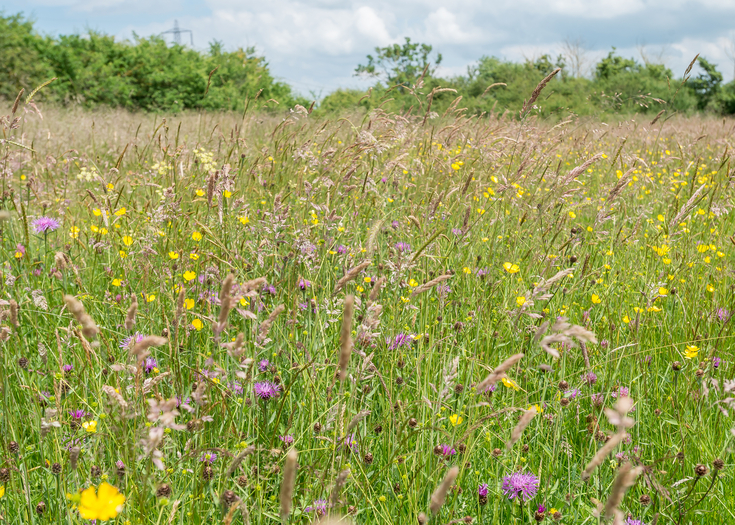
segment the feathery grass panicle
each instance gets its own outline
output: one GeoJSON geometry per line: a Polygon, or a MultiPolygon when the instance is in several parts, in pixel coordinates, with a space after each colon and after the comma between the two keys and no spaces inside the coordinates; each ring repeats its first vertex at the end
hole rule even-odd
{"type": "Polygon", "coordinates": [[[167,338],[158,336],[148,335],[136,342],[131,348],[129,353],[131,357],[135,357],[139,363],[145,359],[149,354],[148,350],[152,347],[156,347],[164,345],[168,342],[167,338]]]}
{"type": "Polygon", "coordinates": [[[525,101],[523,106],[519,114],[519,118],[522,119],[530,110],[544,88],[550,82],[553,77],[561,71],[561,68],[556,68],[543,79],[536,87],[527,101],[525,101]]]}
{"type": "Polygon", "coordinates": [[[346,380],[346,373],[352,351],[353,344],[352,335],[352,324],[354,309],[354,301],[355,299],[353,295],[348,295],[344,301],[344,305],[342,326],[340,334],[340,350],[338,364],[340,382],[346,380]]]}
{"type": "Polygon", "coordinates": [[[511,437],[507,443],[507,448],[508,450],[512,449],[513,445],[519,440],[522,434],[525,429],[530,423],[537,413],[536,407],[532,407],[523,413],[517,424],[514,428],[511,433],[511,437]]]}
{"type": "Polygon", "coordinates": [[[347,283],[353,280],[365,269],[372,263],[369,261],[363,261],[363,262],[354,267],[347,271],[345,275],[340,279],[337,282],[333,293],[335,294],[342,290],[347,283]]]}
{"type": "Polygon", "coordinates": [[[413,289],[412,295],[418,295],[433,288],[435,286],[443,282],[452,278],[454,276],[451,274],[444,274],[429,281],[413,289]]]}
{"type": "Polygon", "coordinates": [[[430,511],[432,515],[436,515],[444,504],[446,499],[446,497],[459,474],[459,468],[456,466],[452,466],[447,472],[441,483],[436,488],[431,496],[430,507],[430,511]]]}
{"type": "Polygon", "coordinates": [[[525,354],[519,353],[508,358],[491,372],[484,380],[477,385],[477,391],[482,392],[494,385],[505,376],[505,372],[511,368],[523,358],[525,354]]]}
{"type": "Polygon", "coordinates": [[[227,325],[227,319],[234,300],[231,296],[231,291],[234,280],[234,274],[228,274],[224,281],[219,295],[220,305],[220,310],[218,320],[213,323],[213,332],[216,340],[218,340],[220,333],[226,329],[227,325]]]}
{"type": "Polygon", "coordinates": [[[82,303],[76,297],[69,295],[64,295],[64,300],[69,311],[74,315],[78,322],[82,327],[82,334],[88,339],[94,339],[99,332],[99,329],[90,315],[86,311],[82,303]]]}
{"type": "Polygon", "coordinates": [[[611,488],[610,494],[606,502],[603,513],[604,517],[609,519],[615,513],[629,488],[635,484],[637,478],[644,469],[641,467],[633,467],[630,462],[625,462],[618,468],[618,472],[611,488]]]}
{"type": "Polygon", "coordinates": [[[138,306],[137,296],[133,294],[131,303],[127,311],[125,322],[125,330],[131,330],[134,328],[138,306]]]}
{"type": "Polygon", "coordinates": [[[283,474],[283,478],[281,483],[280,498],[280,517],[283,522],[287,520],[291,512],[293,495],[295,483],[297,464],[297,459],[298,455],[296,449],[292,448],[287,454],[283,474]]]}
{"type": "Polygon", "coordinates": [[[19,326],[19,319],[18,315],[19,309],[18,303],[13,299],[10,299],[9,303],[10,317],[9,322],[13,327],[18,328],[19,326]]]}
{"type": "Polygon", "coordinates": [[[625,434],[618,432],[611,437],[597,452],[587,465],[581,476],[582,480],[585,481],[589,479],[594,471],[605,459],[618,446],[625,436],[625,434]]]}
{"type": "Polygon", "coordinates": [[[278,316],[285,311],[285,304],[280,304],[273,309],[266,320],[263,321],[259,327],[257,340],[260,345],[264,342],[268,335],[272,325],[278,316]]]}

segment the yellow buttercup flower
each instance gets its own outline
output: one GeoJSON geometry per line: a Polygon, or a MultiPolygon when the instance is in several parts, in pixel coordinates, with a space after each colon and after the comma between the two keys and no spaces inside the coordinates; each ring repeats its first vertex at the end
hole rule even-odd
{"type": "Polygon", "coordinates": [[[699,351],[699,347],[692,345],[687,345],[685,349],[685,351],[684,355],[685,359],[692,359],[697,357],[699,351]]]}
{"type": "Polygon", "coordinates": [[[187,310],[189,310],[193,308],[195,304],[195,301],[192,299],[188,298],[184,300],[184,306],[185,306],[187,310]]]}
{"type": "Polygon", "coordinates": [[[526,298],[523,296],[519,296],[517,297],[516,298],[516,302],[517,306],[521,307],[522,306],[526,303],[526,298]]]}
{"type": "Polygon", "coordinates": [[[179,254],[177,252],[171,251],[168,254],[169,258],[173,260],[175,260],[179,258],[179,254]]]}
{"type": "Polygon", "coordinates": [[[192,234],[192,239],[197,242],[198,242],[202,239],[202,235],[200,232],[196,231],[195,230],[192,234]]]}
{"type": "Polygon", "coordinates": [[[96,433],[97,429],[97,422],[95,421],[86,421],[81,424],[87,433],[96,433]]]}
{"type": "Polygon", "coordinates": [[[514,274],[518,272],[520,270],[519,265],[509,262],[505,262],[503,265],[504,270],[508,273],[510,274],[514,274]]]}
{"type": "Polygon", "coordinates": [[[192,326],[198,331],[200,331],[203,327],[203,322],[199,319],[194,319],[191,323],[192,326]]]}
{"type": "Polygon", "coordinates": [[[184,272],[183,277],[187,282],[191,281],[196,278],[196,273],[192,271],[186,271],[188,272],[184,272]]]}
{"type": "Polygon", "coordinates": [[[451,421],[452,426],[456,426],[462,423],[463,422],[463,418],[456,414],[454,414],[449,417],[450,423],[451,421]]]}
{"type": "Polygon", "coordinates": [[[122,282],[121,279],[113,279],[112,284],[112,285],[116,287],[120,287],[122,282]]]}
{"type": "Polygon", "coordinates": [[[96,492],[93,486],[88,488],[82,492],[78,509],[80,515],[83,519],[90,520],[108,520],[117,517],[125,501],[125,496],[119,493],[118,489],[107,483],[103,482],[99,487],[96,492]]]}
{"type": "Polygon", "coordinates": [[[513,388],[514,390],[519,391],[520,389],[516,382],[506,377],[502,377],[502,382],[505,386],[509,388],[513,388]]]}
{"type": "Polygon", "coordinates": [[[131,246],[133,244],[133,240],[131,236],[124,236],[122,239],[123,243],[127,246],[131,246]]]}
{"type": "Polygon", "coordinates": [[[597,294],[592,294],[591,299],[592,303],[595,304],[600,304],[601,302],[601,300],[597,294]]]}

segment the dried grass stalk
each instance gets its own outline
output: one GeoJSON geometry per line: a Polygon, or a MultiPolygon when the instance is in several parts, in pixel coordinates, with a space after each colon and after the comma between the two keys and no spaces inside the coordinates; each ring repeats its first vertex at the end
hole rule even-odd
{"type": "Polygon", "coordinates": [[[446,474],[440,485],[436,488],[431,497],[430,506],[430,510],[433,515],[437,514],[443,505],[446,499],[446,496],[454,483],[459,473],[459,468],[454,465],[446,474]]]}
{"type": "Polygon", "coordinates": [[[10,321],[11,325],[17,328],[19,327],[18,314],[19,309],[18,304],[14,299],[9,300],[10,316],[10,321]]]}
{"type": "Polygon", "coordinates": [[[338,503],[341,490],[345,483],[350,473],[350,469],[346,469],[341,471],[330,494],[329,503],[329,508],[334,508],[338,503]]]}
{"type": "Polygon", "coordinates": [[[344,381],[352,350],[353,345],[351,329],[354,311],[354,295],[349,295],[345,298],[344,305],[343,320],[341,329],[340,338],[339,371],[339,375],[340,381],[344,381]]]}
{"type": "Polygon", "coordinates": [[[137,314],[138,306],[137,296],[133,295],[132,301],[126,315],[125,324],[125,330],[132,330],[135,324],[136,314],[137,314]]]}
{"type": "Polygon", "coordinates": [[[128,404],[122,396],[122,395],[117,392],[114,387],[107,385],[102,387],[103,392],[104,392],[117,403],[120,408],[124,410],[128,408],[128,404]]]}
{"type": "Polygon", "coordinates": [[[281,485],[280,498],[280,514],[281,520],[285,522],[291,512],[297,465],[297,451],[293,448],[288,452],[285,463],[283,478],[281,485]]]}
{"type": "Polygon", "coordinates": [[[167,343],[169,339],[158,336],[149,335],[137,342],[130,350],[130,355],[136,357],[139,363],[149,355],[148,349],[155,346],[161,346],[167,343]]]}
{"type": "Polygon", "coordinates": [[[502,363],[481,382],[477,387],[477,392],[482,392],[490,386],[495,384],[505,376],[505,372],[508,370],[524,357],[523,352],[512,356],[502,363]]]}
{"type": "Polygon", "coordinates": [[[429,281],[428,282],[417,287],[413,290],[412,295],[417,295],[431,289],[435,286],[453,277],[453,274],[445,274],[429,281]]]}
{"type": "Polygon", "coordinates": [[[223,283],[219,295],[220,305],[220,311],[218,321],[213,324],[213,331],[216,341],[219,337],[219,334],[227,327],[227,319],[232,306],[231,290],[234,282],[234,274],[228,274],[223,283]]]}
{"type": "Polygon", "coordinates": [[[334,292],[335,294],[342,290],[347,283],[355,279],[362,271],[368,267],[372,263],[369,261],[363,261],[363,262],[347,271],[347,272],[336,284],[334,292]]]}
{"type": "Polygon", "coordinates": [[[634,485],[637,478],[643,470],[641,466],[633,468],[630,462],[626,462],[618,469],[618,474],[611,489],[611,493],[605,505],[604,512],[605,519],[613,516],[628,489],[634,485]]]}
{"type": "Polygon", "coordinates": [[[257,338],[257,343],[262,343],[266,338],[274,321],[281,313],[285,311],[285,306],[282,304],[280,304],[271,312],[269,316],[266,320],[262,322],[259,328],[259,334],[257,338]]]}
{"type": "Polygon", "coordinates": [[[556,68],[538,84],[532,93],[530,98],[525,102],[520,112],[519,117],[523,118],[529,110],[530,110],[537,99],[541,92],[554,76],[561,71],[561,68],[556,68]]]}
{"type": "Polygon", "coordinates": [[[586,467],[581,476],[581,480],[585,481],[589,479],[594,471],[617,446],[621,442],[625,435],[624,433],[618,432],[609,439],[598,451],[586,467]]]}
{"type": "Polygon", "coordinates": [[[524,412],[516,426],[512,431],[510,439],[506,445],[509,451],[512,447],[520,438],[522,434],[525,429],[530,423],[537,413],[536,407],[532,407],[528,410],[524,411],[524,412]]]}
{"type": "Polygon", "coordinates": [[[82,303],[76,297],[69,295],[64,295],[64,300],[69,310],[75,317],[82,326],[82,332],[87,339],[92,339],[96,337],[99,332],[99,330],[91,316],[86,312],[82,303]]]}

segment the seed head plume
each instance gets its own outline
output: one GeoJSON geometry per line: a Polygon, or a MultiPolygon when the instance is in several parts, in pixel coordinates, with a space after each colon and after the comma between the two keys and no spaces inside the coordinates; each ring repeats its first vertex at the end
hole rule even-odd
{"type": "Polygon", "coordinates": [[[177,326],[179,321],[183,315],[185,306],[185,302],[186,290],[184,286],[180,286],[179,294],[177,300],[177,306],[175,314],[175,323],[177,326]]]}
{"type": "Polygon", "coordinates": [[[477,392],[482,392],[489,387],[496,384],[499,381],[505,376],[505,372],[508,370],[524,357],[524,354],[520,353],[512,356],[502,363],[481,382],[477,387],[477,392]]]}
{"type": "Polygon", "coordinates": [[[518,441],[526,427],[530,424],[531,421],[537,413],[536,407],[532,407],[524,412],[516,426],[512,431],[510,439],[507,444],[507,447],[509,450],[513,447],[514,443],[518,441]]]}
{"type": "Polygon", "coordinates": [[[259,333],[256,339],[259,345],[263,343],[267,337],[271,327],[276,318],[283,312],[285,311],[285,306],[282,304],[276,307],[270,314],[266,320],[262,322],[259,328],[259,333]]]}
{"type": "Polygon", "coordinates": [[[375,283],[369,295],[368,301],[368,305],[374,304],[378,297],[382,287],[385,282],[385,278],[381,276],[375,283]]]}
{"type": "Polygon", "coordinates": [[[342,290],[347,283],[355,279],[364,269],[368,267],[372,263],[369,261],[365,261],[363,262],[347,271],[347,272],[336,284],[334,292],[335,294],[342,290]]]}
{"type": "Polygon", "coordinates": [[[219,335],[227,326],[227,319],[232,306],[231,289],[234,282],[234,274],[228,274],[223,283],[219,296],[221,306],[218,321],[213,324],[213,329],[215,340],[219,340],[219,335]]]}
{"type": "Polygon", "coordinates": [[[352,336],[352,323],[354,311],[354,295],[349,295],[345,298],[344,305],[343,319],[340,337],[339,372],[340,381],[344,381],[352,350],[353,345],[352,336]]]}
{"type": "Polygon", "coordinates": [[[125,324],[126,330],[132,330],[135,325],[136,316],[138,305],[137,296],[133,295],[132,301],[126,315],[125,324]]]}
{"type": "Polygon", "coordinates": [[[65,295],[64,300],[68,309],[82,326],[82,334],[88,339],[94,339],[99,332],[99,330],[91,316],[86,312],[82,303],[76,297],[69,295],[65,295]]]}
{"type": "Polygon", "coordinates": [[[454,465],[446,474],[440,485],[436,488],[431,497],[430,506],[430,510],[433,515],[437,514],[445,502],[446,496],[454,483],[459,473],[459,468],[454,465]]]}
{"type": "Polygon", "coordinates": [[[149,348],[156,346],[161,346],[169,342],[166,338],[157,336],[149,335],[134,344],[130,351],[130,355],[136,357],[138,362],[139,363],[145,359],[149,354],[149,348]]]}
{"type": "Polygon", "coordinates": [[[453,274],[444,274],[417,287],[413,290],[412,295],[418,295],[433,288],[435,286],[453,277],[453,274]]]}
{"type": "Polygon", "coordinates": [[[13,299],[9,300],[10,314],[10,321],[11,325],[17,328],[19,327],[18,314],[18,303],[13,299]]]}
{"type": "Polygon", "coordinates": [[[633,468],[630,462],[625,462],[620,467],[612,487],[610,495],[604,507],[604,514],[605,518],[609,518],[613,516],[628,489],[634,485],[637,478],[643,470],[642,466],[633,468]]]}
{"type": "Polygon", "coordinates": [[[288,452],[285,463],[283,478],[281,485],[280,498],[280,514],[281,520],[285,522],[289,516],[291,512],[293,495],[295,483],[297,463],[297,452],[294,448],[288,452]]]}
{"type": "Polygon", "coordinates": [[[538,84],[532,93],[530,98],[525,102],[520,112],[519,117],[522,119],[532,107],[535,102],[542,91],[555,75],[561,71],[561,68],[556,68],[538,84]]]}

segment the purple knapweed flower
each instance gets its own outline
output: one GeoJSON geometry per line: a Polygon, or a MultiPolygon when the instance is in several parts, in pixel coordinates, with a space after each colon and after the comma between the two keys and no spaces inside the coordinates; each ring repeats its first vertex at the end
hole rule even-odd
{"type": "Polygon", "coordinates": [[[71,372],[72,371],[74,367],[73,364],[66,364],[62,366],[63,371],[67,373],[71,372]]]}
{"type": "Polygon", "coordinates": [[[451,231],[455,236],[459,236],[462,235],[463,232],[462,229],[457,228],[453,228],[451,231]]]}
{"type": "Polygon", "coordinates": [[[399,221],[395,220],[394,219],[391,223],[392,228],[394,229],[398,229],[400,225],[399,221]]]}
{"type": "Polygon", "coordinates": [[[218,457],[216,453],[212,452],[208,452],[203,454],[200,458],[200,462],[207,462],[211,464],[214,463],[217,458],[218,457]]]}
{"type": "Polygon", "coordinates": [[[718,357],[713,357],[712,364],[715,369],[719,368],[719,367],[721,363],[721,359],[718,357]]]}
{"type": "Polygon", "coordinates": [[[121,341],[119,345],[120,349],[127,349],[133,344],[140,342],[144,337],[142,334],[136,332],[135,334],[128,336],[121,341]]]}
{"type": "Polygon", "coordinates": [[[228,387],[234,394],[239,396],[243,394],[244,390],[242,386],[239,382],[235,381],[228,384],[228,387]]]}
{"type": "Polygon", "coordinates": [[[262,359],[262,360],[258,362],[258,368],[260,372],[265,372],[270,366],[270,362],[266,359],[262,359]]]}
{"type": "Polygon", "coordinates": [[[269,381],[265,381],[263,382],[258,382],[254,384],[253,389],[255,395],[262,399],[266,401],[271,399],[277,396],[280,389],[280,386],[276,384],[269,381]]]}
{"type": "Polygon", "coordinates": [[[60,223],[56,220],[52,218],[44,216],[34,220],[31,224],[33,228],[37,234],[44,233],[52,232],[60,227],[60,223]]]}
{"type": "Polygon", "coordinates": [[[531,473],[517,472],[503,478],[502,489],[504,494],[511,500],[518,498],[523,502],[526,502],[534,497],[537,493],[539,485],[539,478],[531,473]]]}
{"type": "Polygon", "coordinates": [[[267,284],[263,286],[262,293],[266,294],[275,295],[276,293],[276,287],[270,284],[267,284]]]}
{"type": "Polygon", "coordinates": [[[324,516],[328,507],[327,500],[322,499],[318,499],[313,501],[312,506],[309,506],[304,509],[304,512],[310,513],[311,512],[316,512],[320,516],[324,516]]]}
{"type": "Polygon", "coordinates": [[[284,444],[289,445],[293,444],[294,442],[294,437],[291,435],[282,435],[284,436],[279,436],[279,438],[284,444]]]}
{"type": "Polygon", "coordinates": [[[723,308],[718,308],[716,315],[719,321],[721,322],[725,322],[729,319],[731,315],[729,311],[723,308]]]}
{"type": "Polygon", "coordinates": [[[483,483],[478,486],[478,495],[481,497],[487,497],[489,492],[489,488],[487,484],[483,483]]]}
{"type": "Polygon", "coordinates": [[[307,288],[311,287],[311,282],[303,278],[300,278],[298,283],[298,287],[304,292],[307,288]]]}
{"type": "Polygon", "coordinates": [[[157,363],[156,359],[151,357],[148,357],[145,359],[144,370],[146,374],[150,374],[156,367],[157,369],[157,363]]]}
{"type": "Polygon", "coordinates": [[[348,451],[357,452],[358,444],[354,434],[349,434],[343,438],[339,446],[345,446],[348,451]]]}
{"type": "Polygon", "coordinates": [[[83,410],[78,410],[71,410],[69,411],[69,415],[75,420],[79,420],[85,417],[88,414],[83,410]]]}
{"type": "Polygon", "coordinates": [[[564,397],[569,398],[567,399],[573,400],[580,394],[580,390],[576,388],[574,388],[564,392],[564,397]]]}
{"type": "Polygon", "coordinates": [[[400,333],[395,336],[393,340],[389,339],[387,341],[390,350],[395,350],[403,346],[410,345],[413,340],[412,336],[404,333],[400,333]]]}
{"type": "Polygon", "coordinates": [[[588,372],[584,374],[583,373],[581,378],[583,382],[590,386],[594,385],[597,381],[598,377],[597,376],[594,372],[588,372]]]}
{"type": "Polygon", "coordinates": [[[395,249],[402,253],[411,251],[411,245],[405,242],[399,242],[394,245],[395,249]]]}
{"type": "Polygon", "coordinates": [[[633,519],[632,517],[628,516],[625,521],[625,525],[647,525],[641,520],[633,519]]]}
{"type": "Polygon", "coordinates": [[[456,455],[456,451],[452,446],[444,444],[442,444],[441,447],[442,452],[442,456],[445,458],[450,457],[454,455],[456,455]]]}
{"type": "Polygon", "coordinates": [[[341,255],[347,253],[347,247],[343,245],[339,245],[338,247],[337,245],[336,252],[341,255]]]}

